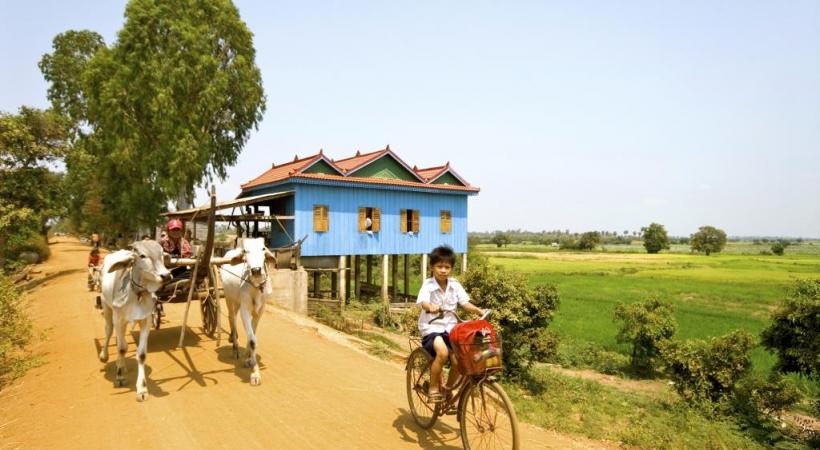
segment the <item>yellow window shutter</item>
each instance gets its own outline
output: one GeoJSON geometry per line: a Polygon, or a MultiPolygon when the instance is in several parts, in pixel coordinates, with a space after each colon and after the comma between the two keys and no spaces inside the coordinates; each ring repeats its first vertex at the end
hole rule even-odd
{"type": "Polygon", "coordinates": [[[450,211],[444,210],[440,210],[440,231],[443,233],[447,233],[451,232],[451,216],[450,211]]]}
{"type": "Polygon", "coordinates": [[[412,217],[412,230],[415,234],[419,232],[419,210],[413,210],[412,217]]]}
{"type": "Polygon", "coordinates": [[[378,208],[373,208],[372,211],[372,232],[376,232],[380,231],[380,209],[378,208]]]}
{"type": "Polygon", "coordinates": [[[314,205],[314,232],[324,232],[328,231],[328,206],[324,205],[314,205]]]}
{"type": "Polygon", "coordinates": [[[407,225],[407,216],[408,210],[404,209],[401,210],[400,223],[400,227],[401,233],[406,233],[408,232],[407,225]]]}
{"type": "Polygon", "coordinates": [[[329,208],[328,206],[324,206],[322,207],[323,213],[323,231],[325,232],[329,231],[329,208]]]}
{"type": "Polygon", "coordinates": [[[366,217],[366,208],[360,207],[358,211],[358,228],[359,232],[363,232],[366,231],[365,221],[366,217]]]}

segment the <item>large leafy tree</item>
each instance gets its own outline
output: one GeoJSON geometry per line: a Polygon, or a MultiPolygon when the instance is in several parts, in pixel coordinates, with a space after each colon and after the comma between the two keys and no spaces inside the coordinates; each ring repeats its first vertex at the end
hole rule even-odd
{"type": "Polygon", "coordinates": [[[45,78],[50,84],[47,95],[52,104],[52,110],[64,117],[69,126],[72,144],[65,155],[64,162],[67,170],[64,184],[66,190],[68,215],[77,231],[88,232],[110,228],[105,217],[105,210],[102,205],[102,188],[99,175],[96,171],[96,158],[87,151],[93,127],[88,123],[87,104],[87,91],[85,85],[85,76],[89,61],[105,46],[103,38],[97,33],[87,30],[76,31],[70,30],[56,36],[53,41],[53,53],[44,55],[38,64],[45,78]]]}
{"type": "Polygon", "coordinates": [[[642,227],[641,231],[645,247],[648,253],[655,254],[664,249],[669,249],[670,245],[666,229],[663,225],[656,223],[652,223],[647,227],[642,227]]]}
{"type": "Polygon", "coordinates": [[[493,237],[491,241],[499,247],[505,246],[511,243],[511,237],[505,233],[498,231],[493,237]]]}
{"type": "Polygon", "coordinates": [[[691,250],[704,253],[708,256],[712,253],[719,253],[725,247],[727,239],[726,233],[722,230],[711,226],[701,226],[699,231],[693,234],[690,239],[691,250]]]}
{"type": "Polygon", "coordinates": [[[593,250],[600,244],[601,240],[601,234],[596,231],[590,231],[582,234],[577,244],[578,249],[583,250],[593,250]]]}
{"type": "Polygon", "coordinates": [[[56,36],[53,40],[54,53],[44,55],[38,65],[45,78],[50,84],[47,95],[52,104],[53,111],[67,118],[76,138],[82,137],[87,126],[87,102],[83,77],[89,61],[100,49],[105,48],[104,40],[99,34],[88,30],[70,30],[56,36]]]}
{"type": "MultiPolygon", "coordinates": [[[[182,194],[191,199],[194,186],[226,176],[227,169],[235,163],[252,130],[258,125],[265,108],[265,100],[251,34],[230,0],[131,0],[126,7],[124,24],[115,43],[107,48],[91,32],[67,32],[55,39],[55,54],[44,56],[41,66],[52,85],[52,101],[63,105],[62,109],[76,121],[85,122],[89,132],[81,148],[90,157],[79,170],[99,180],[102,206],[113,227],[123,230],[153,224],[167,201],[182,194]],[[80,57],[59,58],[64,48],[76,50],[80,57]],[[62,66],[73,69],[56,70],[58,61],[70,61],[62,66]]],[[[76,203],[86,209],[94,198],[76,203]]]]}
{"type": "Polygon", "coordinates": [[[45,235],[47,220],[63,215],[62,186],[62,175],[51,170],[48,165],[64,155],[66,148],[66,127],[60,116],[52,112],[22,106],[16,114],[0,113],[0,268],[3,264],[9,244],[21,244],[36,234],[45,235]]]}

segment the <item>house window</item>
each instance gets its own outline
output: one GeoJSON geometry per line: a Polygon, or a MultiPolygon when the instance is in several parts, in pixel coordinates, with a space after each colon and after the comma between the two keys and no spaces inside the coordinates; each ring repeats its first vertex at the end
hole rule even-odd
{"type": "Polygon", "coordinates": [[[329,228],[328,211],[328,205],[314,205],[313,214],[313,228],[314,232],[327,232],[329,228]]]}
{"type": "Polygon", "coordinates": [[[452,219],[451,212],[447,210],[440,210],[440,229],[441,233],[451,233],[452,229],[452,219]]]}
{"type": "Polygon", "coordinates": [[[406,209],[402,209],[401,212],[400,224],[402,233],[419,233],[419,210],[406,209]]]}
{"type": "Polygon", "coordinates": [[[358,228],[359,232],[380,232],[380,209],[371,207],[360,207],[358,215],[358,228]]]}

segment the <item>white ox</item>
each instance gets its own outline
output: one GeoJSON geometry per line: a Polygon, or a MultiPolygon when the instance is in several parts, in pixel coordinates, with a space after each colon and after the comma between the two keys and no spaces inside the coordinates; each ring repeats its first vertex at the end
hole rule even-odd
{"type": "Polygon", "coordinates": [[[223,283],[224,294],[229,311],[228,315],[231,333],[230,341],[232,345],[234,357],[239,360],[240,355],[236,322],[236,316],[239,311],[247,335],[249,356],[245,363],[246,367],[252,367],[250,382],[254,386],[261,384],[261,376],[256,356],[257,340],[255,334],[259,320],[264,310],[266,300],[272,293],[272,283],[269,277],[266,261],[275,261],[275,256],[265,247],[263,237],[254,239],[243,239],[238,248],[229,251],[223,256],[233,259],[242,258],[244,262],[233,265],[222,265],[220,269],[223,283]]]}
{"type": "Polygon", "coordinates": [[[109,358],[108,347],[112,331],[116,324],[116,337],[118,352],[116,380],[115,385],[123,387],[126,383],[124,375],[126,371],[125,356],[127,349],[126,328],[129,323],[139,323],[140,331],[137,351],[138,373],[136,388],[138,402],[148,399],[148,393],[144,367],[146,358],[149,329],[149,322],[156,298],[155,293],[163,283],[171,279],[171,274],[164,264],[162,247],[156,242],[147,240],[133,243],[128,250],[121,250],[106,256],[103,263],[102,296],[103,311],[105,320],[105,338],[98,358],[105,363],[109,358]]]}

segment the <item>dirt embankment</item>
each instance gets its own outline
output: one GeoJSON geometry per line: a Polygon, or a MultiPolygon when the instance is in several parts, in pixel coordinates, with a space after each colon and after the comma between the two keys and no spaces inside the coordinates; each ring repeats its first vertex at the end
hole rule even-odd
{"type": "MultiPolygon", "coordinates": [[[[96,359],[103,333],[103,320],[85,286],[85,265],[88,248],[67,237],[52,242],[52,258],[38,268],[47,278],[29,291],[30,313],[37,329],[46,331],[46,337],[33,348],[47,361],[0,393],[0,449],[88,448],[217,448],[378,449],[461,448],[457,422],[448,416],[428,432],[415,425],[408,411],[402,366],[379,360],[347,344],[344,336],[311,321],[280,310],[270,310],[259,324],[258,345],[262,370],[262,386],[254,387],[249,384],[250,371],[234,360],[224,334],[221,344],[201,333],[198,305],[192,307],[185,347],[177,348],[184,304],[166,305],[167,317],[160,330],[151,332],[147,362],[149,401],[139,404],[135,399],[136,364],[134,356],[136,332],[129,335],[127,387],[114,388],[115,368],[114,357],[105,365],[96,359]]],[[[612,448],[611,444],[567,436],[527,425],[522,425],[523,449],[612,448]]],[[[116,355],[112,338],[110,353],[116,355]]]]}

